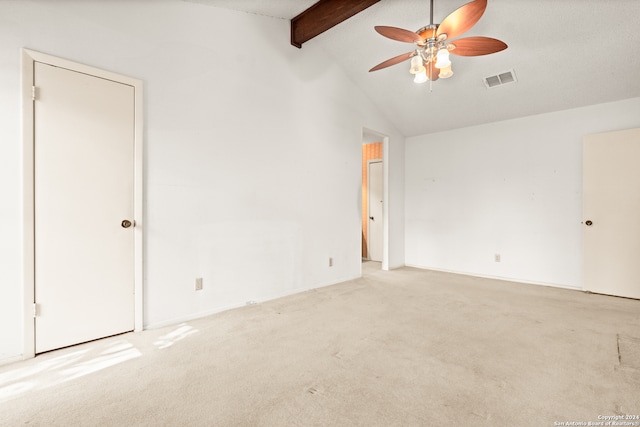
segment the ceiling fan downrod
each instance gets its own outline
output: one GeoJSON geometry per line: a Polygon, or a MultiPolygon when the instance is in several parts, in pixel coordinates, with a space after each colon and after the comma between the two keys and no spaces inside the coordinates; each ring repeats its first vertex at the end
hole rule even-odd
{"type": "Polygon", "coordinates": [[[430,0],[430,26],[433,26],[434,24],[433,18],[434,12],[434,0],[430,0]]]}

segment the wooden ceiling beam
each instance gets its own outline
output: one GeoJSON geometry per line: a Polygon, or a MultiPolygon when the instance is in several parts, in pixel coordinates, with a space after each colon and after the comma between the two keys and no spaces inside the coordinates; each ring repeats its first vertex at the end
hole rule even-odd
{"type": "Polygon", "coordinates": [[[316,3],[295,17],[291,21],[291,45],[301,48],[303,43],[309,40],[371,6],[380,0],[321,0],[316,3]]]}

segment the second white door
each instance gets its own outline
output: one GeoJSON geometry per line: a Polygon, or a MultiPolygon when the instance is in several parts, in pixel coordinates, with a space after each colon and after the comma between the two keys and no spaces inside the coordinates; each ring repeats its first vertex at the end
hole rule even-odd
{"type": "Polygon", "coordinates": [[[368,163],[368,189],[369,193],[368,200],[369,205],[368,208],[369,217],[368,228],[368,251],[369,259],[375,261],[382,261],[383,257],[383,208],[384,202],[383,195],[384,179],[383,164],[382,160],[368,163]]]}
{"type": "Polygon", "coordinates": [[[627,130],[588,135],[584,138],[583,149],[583,201],[584,289],[592,292],[640,299],[640,226],[640,169],[637,164],[640,157],[640,129],[627,130]]]}
{"type": "Polygon", "coordinates": [[[134,240],[133,225],[134,147],[134,87],[67,69],[36,62],[34,68],[34,83],[37,95],[34,105],[35,273],[35,300],[38,313],[35,322],[35,349],[38,353],[133,330],[134,326],[134,240]]]}

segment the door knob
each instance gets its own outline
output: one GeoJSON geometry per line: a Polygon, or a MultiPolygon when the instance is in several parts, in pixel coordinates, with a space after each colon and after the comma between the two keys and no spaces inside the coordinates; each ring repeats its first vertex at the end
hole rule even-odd
{"type": "Polygon", "coordinates": [[[124,228],[128,228],[132,226],[132,222],[126,219],[121,222],[121,226],[124,228]]]}
{"type": "Polygon", "coordinates": [[[593,222],[590,220],[588,220],[584,223],[588,226],[592,226],[593,222]]]}

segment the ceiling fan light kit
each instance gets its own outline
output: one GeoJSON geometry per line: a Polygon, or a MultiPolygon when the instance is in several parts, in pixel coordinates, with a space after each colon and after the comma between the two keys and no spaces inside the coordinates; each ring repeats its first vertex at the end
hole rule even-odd
{"type": "Polygon", "coordinates": [[[450,14],[438,26],[433,23],[433,0],[430,1],[430,24],[414,32],[396,27],[382,26],[376,26],[374,30],[386,37],[394,40],[416,44],[415,50],[387,60],[373,67],[370,72],[379,70],[411,59],[410,73],[414,75],[414,82],[421,83],[428,81],[434,81],[440,78],[450,78],[453,74],[450,54],[462,56],[479,56],[495,53],[506,49],[507,45],[502,41],[487,37],[470,37],[452,40],[467,31],[476,24],[485,11],[487,4],[487,0],[474,0],[460,7],[450,14]]]}

